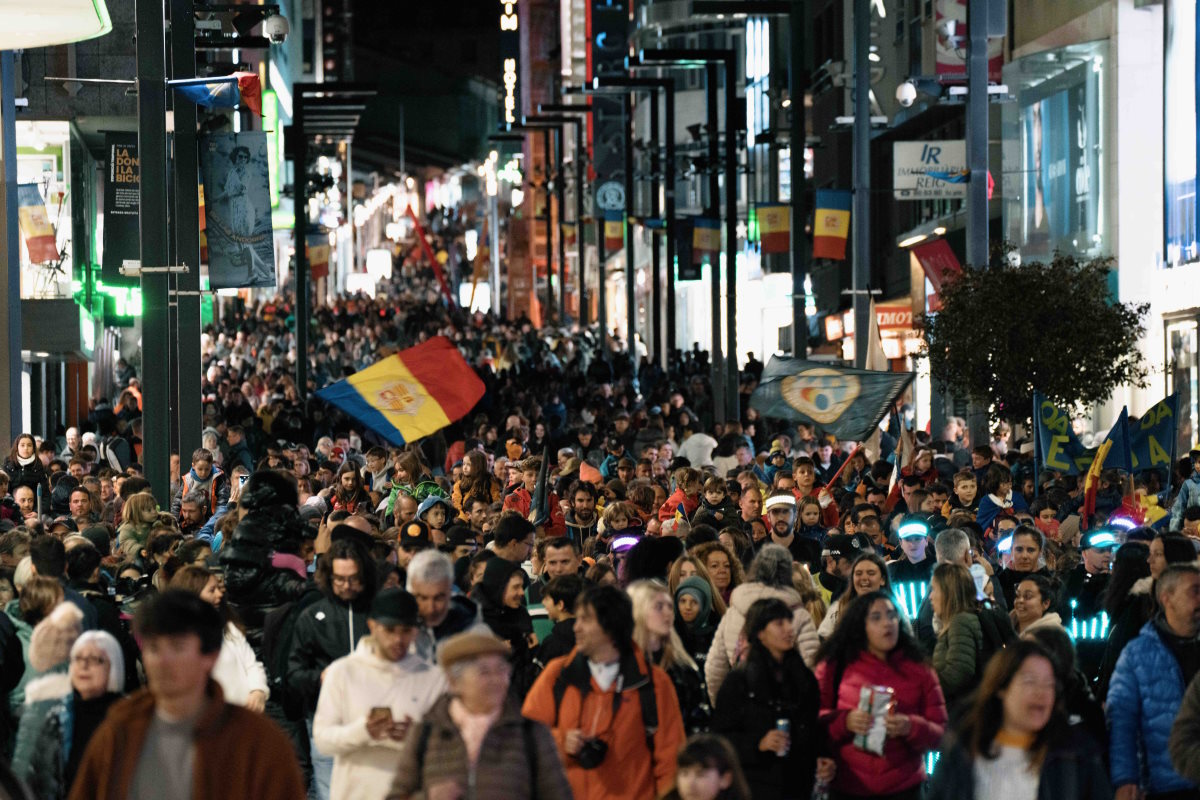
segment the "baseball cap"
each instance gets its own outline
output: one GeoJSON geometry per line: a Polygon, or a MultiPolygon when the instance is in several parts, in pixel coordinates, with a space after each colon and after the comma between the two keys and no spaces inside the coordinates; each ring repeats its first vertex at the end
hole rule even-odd
{"type": "Polygon", "coordinates": [[[66,527],[70,532],[78,532],[78,526],[72,517],[63,515],[56,518],[52,521],[48,527],[48,530],[57,527],[61,525],[66,527]]]}
{"type": "Polygon", "coordinates": [[[412,520],[401,527],[397,542],[402,549],[426,549],[433,545],[428,526],[420,520],[412,520]]]}
{"type": "Polygon", "coordinates": [[[927,520],[921,516],[912,515],[906,518],[899,526],[897,530],[897,534],[900,539],[924,537],[928,536],[930,532],[930,527],[927,520]]]}
{"type": "Polygon", "coordinates": [[[446,544],[452,548],[461,546],[478,544],[474,530],[462,525],[455,525],[446,532],[446,544]]]}
{"type": "Polygon", "coordinates": [[[835,534],[827,538],[822,554],[832,556],[836,558],[856,558],[860,553],[872,551],[872,547],[869,538],[861,534],[848,535],[844,534],[835,534]]]}
{"type": "Polygon", "coordinates": [[[379,592],[372,602],[368,617],[384,625],[392,626],[396,625],[417,626],[420,622],[417,603],[414,597],[405,590],[398,588],[390,588],[379,592]]]}
{"type": "Polygon", "coordinates": [[[1085,534],[1081,540],[1079,549],[1083,550],[1091,548],[1104,549],[1114,548],[1118,546],[1119,542],[1112,530],[1105,528],[1099,528],[1085,534]]]}
{"type": "Polygon", "coordinates": [[[795,508],[796,504],[796,500],[794,496],[790,494],[778,494],[767,498],[763,505],[764,512],[768,511],[779,506],[785,506],[791,508],[795,508]]]}

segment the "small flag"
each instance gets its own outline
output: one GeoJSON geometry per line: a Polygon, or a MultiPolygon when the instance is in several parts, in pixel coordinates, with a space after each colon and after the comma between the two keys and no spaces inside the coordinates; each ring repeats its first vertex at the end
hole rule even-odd
{"type": "Polygon", "coordinates": [[[18,185],[18,217],[19,227],[23,235],[31,263],[37,264],[57,261],[59,256],[54,229],[50,223],[44,202],[36,184],[31,183],[18,185]]]}
{"type": "Polygon", "coordinates": [[[262,117],[261,83],[257,74],[250,72],[235,72],[228,76],[213,78],[185,79],[167,82],[185,97],[198,105],[210,108],[232,108],[242,105],[262,117]]]}
{"type": "Polygon", "coordinates": [[[330,247],[327,233],[316,233],[306,235],[306,257],[309,267],[311,279],[315,280],[326,277],[329,272],[329,265],[330,247]]]}
{"type": "Polygon", "coordinates": [[[401,446],[442,429],[466,415],[484,395],[485,386],[447,337],[438,336],[382,360],[317,392],[318,397],[338,407],[395,446],[401,446]]]}
{"type": "Polygon", "coordinates": [[[562,227],[563,228],[564,244],[568,248],[576,246],[577,242],[577,226],[573,223],[564,223],[562,227]]]}
{"type": "Polygon", "coordinates": [[[721,234],[719,220],[709,218],[695,217],[693,221],[693,263],[698,264],[703,262],[706,256],[710,257],[720,252],[721,244],[721,234]]]}
{"type": "Polygon", "coordinates": [[[622,212],[606,212],[604,219],[605,249],[607,253],[613,253],[622,249],[624,245],[624,220],[622,212]]]}
{"type": "Polygon", "coordinates": [[[790,206],[778,204],[764,205],[759,204],[757,208],[757,217],[759,225],[761,248],[762,254],[781,253],[787,253],[790,249],[790,206]]]}
{"type": "Polygon", "coordinates": [[[813,257],[844,260],[846,256],[846,243],[848,238],[851,200],[851,192],[844,190],[817,190],[816,195],[816,207],[814,223],[814,234],[813,257]]]}

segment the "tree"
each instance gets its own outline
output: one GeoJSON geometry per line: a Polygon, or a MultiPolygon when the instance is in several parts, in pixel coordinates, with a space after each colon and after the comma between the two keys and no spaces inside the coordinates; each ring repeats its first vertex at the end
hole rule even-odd
{"type": "Polygon", "coordinates": [[[1008,248],[1000,248],[989,270],[968,270],[942,288],[940,310],[919,319],[933,378],[954,392],[992,409],[991,416],[1019,422],[1030,417],[1035,389],[1061,407],[1104,402],[1119,385],[1146,386],[1146,368],[1137,343],[1144,334],[1148,305],[1114,302],[1107,279],[1115,264],[1109,257],[1083,262],[1058,252],[1049,263],[1027,263],[1016,267],[1005,256],[1008,248]]]}

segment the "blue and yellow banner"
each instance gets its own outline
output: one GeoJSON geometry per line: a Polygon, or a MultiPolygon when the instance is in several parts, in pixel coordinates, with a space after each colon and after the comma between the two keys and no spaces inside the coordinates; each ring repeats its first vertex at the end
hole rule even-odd
{"type": "Polygon", "coordinates": [[[1135,472],[1150,469],[1165,469],[1169,472],[1174,461],[1174,446],[1177,439],[1178,394],[1171,394],[1152,407],[1144,414],[1130,423],[1130,439],[1132,467],[1135,472]]]}
{"type": "Polygon", "coordinates": [[[850,214],[852,196],[850,191],[842,190],[817,190],[816,195],[816,209],[814,214],[813,243],[813,257],[840,260],[845,260],[847,239],[849,234],[850,214]]]}
{"type": "Polygon", "coordinates": [[[485,386],[453,343],[445,337],[439,336],[386,358],[359,372],[316,392],[316,396],[338,407],[395,446],[400,446],[440,430],[466,415],[484,395],[485,386]]]}
{"type": "MultiPolygon", "coordinates": [[[[1037,458],[1041,467],[1070,475],[1085,475],[1095,459],[1098,448],[1086,448],[1071,429],[1071,415],[1035,391],[1034,398],[1034,424],[1036,435],[1037,458]]],[[[1130,429],[1127,410],[1123,408],[1121,414],[1104,440],[1113,442],[1101,466],[1106,469],[1119,469],[1130,472],[1134,469],[1131,454],[1130,429]]]]}

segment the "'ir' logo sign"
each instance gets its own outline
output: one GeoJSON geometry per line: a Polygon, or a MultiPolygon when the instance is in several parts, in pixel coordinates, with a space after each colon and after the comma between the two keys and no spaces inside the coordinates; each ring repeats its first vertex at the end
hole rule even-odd
{"type": "Polygon", "coordinates": [[[931,165],[940,164],[940,154],[942,150],[941,146],[935,146],[926,144],[922,147],[921,160],[922,164],[931,165]]]}

